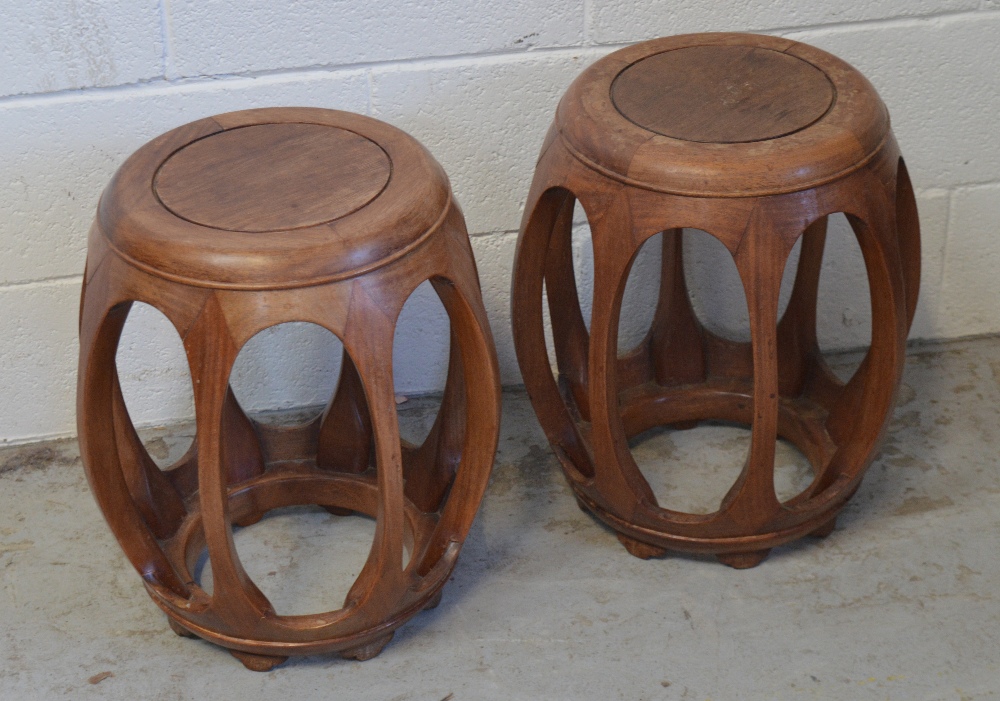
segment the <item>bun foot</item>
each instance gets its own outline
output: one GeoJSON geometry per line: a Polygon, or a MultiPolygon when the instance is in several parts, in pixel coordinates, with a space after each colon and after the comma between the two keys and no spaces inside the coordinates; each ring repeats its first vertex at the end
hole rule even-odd
{"type": "Polygon", "coordinates": [[[690,421],[686,421],[676,422],[670,425],[673,429],[678,430],[689,430],[697,427],[700,421],[694,420],[690,421]]]}
{"type": "Polygon", "coordinates": [[[638,558],[645,560],[655,557],[663,556],[667,551],[667,549],[640,541],[624,535],[620,533],[616,533],[618,539],[630,554],[638,558]]]}
{"type": "Polygon", "coordinates": [[[754,567],[762,562],[770,553],[770,549],[746,552],[717,554],[716,557],[719,562],[735,569],[746,569],[754,567]]]}
{"type": "Polygon", "coordinates": [[[233,525],[240,527],[247,527],[257,523],[263,518],[263,513],[252,513],[232,520],[233,525]]]}
{"type": "Polygon", "coordinates": [[[437,593],[432,597],[425,606],[423,610],[431,610],[437,608],[441,602],[443,594],[443,589],[439,589],[437,593]]]}
{"type": "Polygon", "coordinates": [[[363,661],[375,658],[393,638],[394,633],[390,633],[367,644],[353,648],[341,651],[340,654],[343,658],[363,661]]]}
{"type": "Polygon", "coordinates": [[[234,650],[228,651],[247,668],[252,671],[263,672],[269,671],[287,661],[288,656],[275,656],[263,655],[234,650]]]}
{"type": "Polygon", "coordinates": [[[197,636],[177,622],[172,618],[168,616],[167,618],[170,629],[176,634],[181,637],[192,638],[196,638],[197,636]]]}
{"type": "Polygon", "coordinates": [[[830,535],[835,530],[837,519],[836,516],[811,532],[809,535],[819,538],[824,538],[830,535]]]}
{"type": "Polygon", "coordinates": [[[322,508],[332,515],[341,516],[341,517],[348,516],[354,513],[354,511],[350,509],[338,507],[330,506],[323,506],[322,508]]]}

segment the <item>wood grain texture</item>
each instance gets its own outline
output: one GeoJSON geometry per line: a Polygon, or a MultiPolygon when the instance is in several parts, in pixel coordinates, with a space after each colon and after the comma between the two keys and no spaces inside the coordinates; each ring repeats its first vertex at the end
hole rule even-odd
{"type": "MultiPolygon", "coordinates": [[[[911,186],[880,99],[859,73],[831,55],[789,40],[745,34],[710,34],[671,37],[635,45],[605,57],[583,72],[563,98],[538,161],[519,236],[512,285],[512,318],[516,351],[528,394],[579,503],[613,528],[629,552],[644,559],[670,550],[713,554],[733,568],[753,567],[774,547],[808,534],[827,535],[875,456],[893,408],[903,366],[905,342],[919,288],[919,222],[911,186]],[[629,439],[659,425],[687,427],[704,420],[734,422],[751,428],[751,446],[741,473],[713,514],[693,514],[662,508],[629,451],[629,439]],[[657,109],[682,109],[675,96],[657,94],[657,82],[646,75],[619,86],[651,126],[676,124],[714,134],[714,144],[674,138],[642,128],[613,107],[614,79],[669,52],[676,54],[670,71],[681,70],[690,51],[697,55],[757,56],[761,50],[795,58],[771,60],[767,77],[733,109],[712,120],[710,99],[696,106],[703,119],[693,121],[657,109]],[[825,364],[816,339],[816,306],[828,214],[843,212],[854,230],[866,264],[873,313],[871,347],[850,381],[842,383],[825,364]],[[741,344],[712,334],[694,315],[684,279],[682,229],[699,228],[716,237],[733,256],[747,300],[752,340],[741,344]],[[641,244],[663,231],[660,294],[649,333],[634,349],[619,354],[617,333],[626,281],[641,244]],[[583,324],[573,272],[570,230],[574,201],[580,201],[590,223],[594,253],[594,295],[590,331],[583,324]],[[812,484],[783,503],[774,492],[774,454],[778,437],[798,447],[814,468],[812,484]],[[791,298],[779,319],[779,291],[786,260],[799,239],[803,242],[791,298]],[[542,287],[548,298],[557,366],[554,377],[544,342],[542,287]],[[838,98],[828,110],[822,106],[830,95],[821,82],[802,77],[803,60],[831,81],[838,98]],[[779,99],[806,106],[792,121],[771,112],[779,99]],[[789,82],[817,92],[800,98],[783,92],[784,70],[789,82]],[[747,144],[740,139],[770,133],[776,137],[747,144]],[[740,105],[766,105],[766,109],[742,111],[740,105]]],[[[693,82],[714,74],[698,59],[694,76],[663,75],[695,97],[693,82]]]]}
{"type": "Polygon", "coordinates": [[[844,176],[870,160],[882,148],[889,132],[888,113],[871,84],[847,63],[819,49],[782,38],[744,34],[720,33],[669,37],[645,42],[614,52],[587,68],[570,86],[557,109],[555,123],[564,147],[591,169],[625,185],[673,194],[710,197],[751,197],[812,188],[844,176]],[[726,144],[725,148],[657,134],[624,117],[615,105],[609,88],[618,75],[644,58],[691,47],[748,47],[782,53],[811,64],[833,84],[837,98],[815,124],[780,138],[726,144]]]}
{"type": "Polygon", "coordinates": [[[377,144],[352,132],[326,125],[294,123],[256,125],[219,132],[193,142],[170,156],[159,169],[154,179],[154,191],[167,210],[190,222],[228,231],[245,232],[271,232],[304,228],[333,221],[361,208],[378,196],[388,181],[391,171],[390,159],[377,144]]]}
{"type": "Polygon", "coordinates": [[[81,308],[77,414],[81,453],[93,494],[120,544],[178,635],[197,636],[226,647],[251,670],[267,671],[294,654],[335,653],[358,661],[377,655],[399,626],[424,608],[438,605],[489,478],[499,429],[499,374],[465,223],[439,166],[414,139],[376,120],[331,110],[284,108],[231,113],[183,126],[152,141],[124,164],[106,190],[90,238],[81,308]],[[366,563],[339,610],[296,616],[280,615],[246,572],[233,543],[233,526],[252,526],[270,509],[316,504],[336,513],[360,512],[376,519],[376,534],[366,563]],[[196,439],[187,454],[167,469],[157,468],[136,435],[119,388],[115,358],[121,330],[134,301],[154,305],[175,325],[184,343],[195,391],[196,439]],[[245,415],[228,384],[239,349],[259,331],[286,321],[306,321],[325,327],[343,341],[342,379],[325,412],[304,426],[278,427],[257,424],[245,415]],[[451,321],[452,343],[445,398],[433,429],[422,446],[406,444],[399,437],[391,369],[395,322],[410,293],[430,279],[451,321]],[[213,569],[213,592],[204,591],[193,573],[206,549],[213,569]],[[152,189],[157,172],[161,197],[199,224],[169,212],[152,189]],[[336,222],[313,223],[337,214],[336,222]]]}
{"type": "Polygon", "coordinates": [[[752,46],[691,46],[649,56],[629,66],[616,76],[611,89],[612,100],[620,113],[641,128],[671,138],[708,143],[737,143],[768,140],[798,131],[810,125],[826,113],[835,98],[833,85],[823,72],[811,64],[786,53],[752,46]]]}

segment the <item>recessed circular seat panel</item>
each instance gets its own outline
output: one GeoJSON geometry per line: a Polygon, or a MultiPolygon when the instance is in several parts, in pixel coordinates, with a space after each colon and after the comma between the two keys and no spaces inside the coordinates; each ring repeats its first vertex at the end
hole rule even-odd
{"type": "Polygon", "coordinates": [[[693,46],[650,56],[629,66],[617,76],[612,86],[612,98],[619,113],[640,127],[667,137],[705,143],[737,143],[768,140],[801,130],[822,117],[832,104],[835,96],[834,87],[824,73],[810,63],[781,52],[749,46],[693,46]]]}
{"type": "Polygon", "coordinates": [[[889,134],[888,112],[872,85],[848,63],[819,49],[784,38],[750,34],[710,33],[667,37],[630,46],[603,57],[580,74],[559,103],[552,138],[559,138],[576,158],[597,173],[646,190],[696,197],[750,197],[802,191],[843,177],[872,159],[889,134]]]}
{"type": "Polygon", "coordinates": [[[317,108],[266,108],[221,114],[178,127],[145,144],[121,166],[102,196],[96,230],[121,257],[148,273],[185,284],[222,289],[268,289],[304,287],[348,278],[399,259],[427,239],[445,218],[451,206],[450,185],[441,167],[418,141],[390,125],[362,115],[317,108]]]}
{"type": "Polygon", "coordinates": [[[218,229],[247,232],[268,232],[302,228],[336,220],[361,208],[378,196],[389,180],[391,164],[385,152],[373,141],[347,130],[319,124],[282,123],[256,125],[221,132],[193,142],[169,157],[157,173],[154,188],[161,202],[174,214],[191,222],[218,229]]]}

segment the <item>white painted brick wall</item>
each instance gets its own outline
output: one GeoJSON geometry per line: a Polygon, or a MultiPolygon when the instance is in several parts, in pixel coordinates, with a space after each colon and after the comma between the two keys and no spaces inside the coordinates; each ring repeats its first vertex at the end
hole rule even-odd
{"type": "MultiPolygon", "coordinates": [[[[119,164],[142,143],[174,126],[219,112],[265,105],[316,105],[369,113],[407,130],[423,142],[446,168],[466,214],[505,383],[520,382],[509,330],[509,287],[516,232],[538,149],[561,92],[586,65],[622,44],[661,35],[700,31],[749,30],[794,37],[837,53],[867,74],[888,104],[918,195],[923,228],[923,287],[913,338],[944,338],[1000,332],[995,273],[1000,263],[1000,203],[1000,3],[996,0],[810,0],[630,1],[622,0],[520,0],[508,4],[481,0],[297,2],[161,0],[41,0],[0,6],[0,387],[0,442],[74,433],[77,299],[85,252],[85,236],[100,192],[119,164]]],[[[253,411],[323,402],[339,370],[327,335],[300,326],[268,332],[241,358],[233,379],[242,399],[253,411]]],[[[162,423],[190,416],[190,383],[179,339],[162,317],[146,309],[130,320],[122,341],[121,370],[131,410],[140,424],[162,423]]],[[[824,277],[819,329],[824,348],[849,347],[864,343],[870,319],[863,272],[844,226],[836,226],[824,277]]],[[[440,388],[446,368],[446,317],[426,285],[406,304],[393,363],[399,391],[408,394],[440,388]]],[[[743,325],[739,284],[722,273],[704,242],[690,242],[688,266],[697,312],[725,333],[738,336],[743,325]]],[[[655,251],[639,260],[628,294],[633,310],[621,328],[624,339],[642,335],[657,264],[655,251]]],[[[592,291],[586,224],[581,221],[575,239],[585,311],[592,291]]]]}

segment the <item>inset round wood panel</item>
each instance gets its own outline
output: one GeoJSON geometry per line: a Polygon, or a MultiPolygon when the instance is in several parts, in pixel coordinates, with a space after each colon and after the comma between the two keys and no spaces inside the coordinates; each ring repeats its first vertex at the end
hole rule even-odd
{"type": "Polygon", "coordinates": [[[353,132],[328,125],[301,123],[271,123],[226,130],[192,142],[169,157],[158,171],[154,184],[157,197],[172,213],[190,222],[222,230],[256,233],[298,229],[336,220],[365,206],[381,193],[390,178],[391,163],[384,150],[372,141],[353,132]]]}
{"type": "Polygon", "coordinates": [[[661,135],[688,141],[708,143],[738,143],[769,140],[801,130],[820,119],[834,102],[835,87],[823,72],[808,62],[785,53],[759,47],[711,45],[686,47],[649,56],[625,68],[614,80],[611,90],[614,105],[622,115],[638,126],[661,135]]]}

